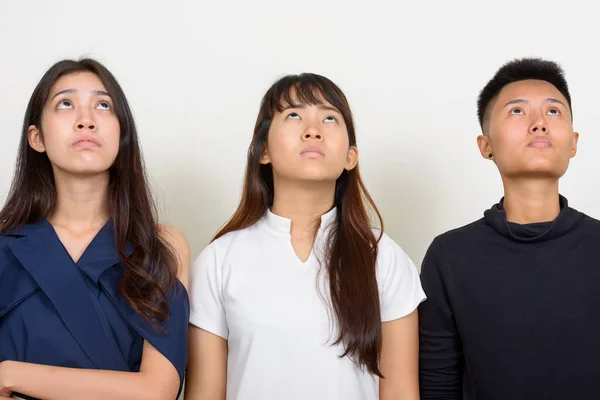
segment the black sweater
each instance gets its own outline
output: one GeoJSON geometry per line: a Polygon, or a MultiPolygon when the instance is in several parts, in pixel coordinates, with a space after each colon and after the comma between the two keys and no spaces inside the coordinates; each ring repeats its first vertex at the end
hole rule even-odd
{"type": "Polygon", "coordinates": [[[427,251],[421,271],[422,284],[428,298],[420,307],[420,377],[421,399],[510,400],[542,400],[600,399],[600,222],[569,207],[565,198],[560,196],[561,212],[553,222],[520,225],[507,222],[501,202],[485,212],[483,218],[471,224],[438,236],[427,251]]]}

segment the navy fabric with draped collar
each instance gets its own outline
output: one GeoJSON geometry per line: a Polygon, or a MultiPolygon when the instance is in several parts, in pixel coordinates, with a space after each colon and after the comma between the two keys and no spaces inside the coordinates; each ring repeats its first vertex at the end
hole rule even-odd
{"type": "MultiPolygon", "coordinates": [[[[71,258],[48,221],[44,219],[37,223],[26,225],[14,232],[0,235],[0,361],[12,360],[56,366],[138,372],[140,367],[144,339],[148,341],[175,366],[182,384],[187,363],[187,333],[189,314],[189,298],[181,282],[167,294],[171,305],[169,320],[160,331],[155,329],[127,304],[120,291],[120,281],[124,273],[124,267],[116,247],[111,221],[102,228],[76,263],[71,258]]],[[[132,246],[126,246],[126,256],[133,254],[132,246]]]]}

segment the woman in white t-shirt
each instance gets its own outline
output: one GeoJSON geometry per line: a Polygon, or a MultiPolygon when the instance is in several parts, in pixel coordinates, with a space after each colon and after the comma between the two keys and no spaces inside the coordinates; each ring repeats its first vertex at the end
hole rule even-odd
{"type": "Polygon", "coordinates": [[[418,328],[417,305],[425,299],[416,268],[405,252],[381,230],[371,228],[369,211],[381,218],[360,177],[358,166],[358,153],[351,111],[344,93],[327,78],[314,74],[288,75],[274,83],[264,96],[249,149],[242,198],[236,212],[191,267],[190,291],[191,303],[189,357],[185,399],[276,400],[326,400],[418,399],[418,328]]]}

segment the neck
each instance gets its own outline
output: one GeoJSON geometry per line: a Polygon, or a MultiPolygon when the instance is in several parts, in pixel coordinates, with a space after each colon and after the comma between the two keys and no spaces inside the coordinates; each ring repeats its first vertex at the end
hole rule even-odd
{"type": "Polygon", "coordinates": [[[504,199],[504,207],[507,217],[507,221],[522,224],[553,221],[559,215],[560,211],[558,180],[554,179],[550,180],[528,179],[503,179],[505,196],[504,199]]]}
{"type": "Polygon", "coordinates": [[[274,198],[272,212],[277,215],[287,218],[291,220],[291,234],[293,238],[307,231],[313,234],[320,222],[320,217],[331,209],[334,204],[335,186],[335,182],[313,183],[283,182],[274,180],[274,198]],[[315,229],[306,229],[314,226],[315,229]]]}
{"type": "Polygon", "coordinates": [[[55,170],[55,181],[57,197],[56,203],[52,214],[47,218],[51,223],[71,228],[73,230],[85,230],[100,225],[104,225],[109,216],[106,206],[106,194],[109,182],[109,177],[108,172],[91,176],[80,176],[68,175],[55,170]]]}

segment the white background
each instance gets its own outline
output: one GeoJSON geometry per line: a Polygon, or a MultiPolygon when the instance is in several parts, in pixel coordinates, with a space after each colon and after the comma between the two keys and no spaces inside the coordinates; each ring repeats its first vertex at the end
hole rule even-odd
{"type": "Polygon", "coordinates": [[[435,1],[274,1],[76,1],[0,1],[0,198],[4,198],[11,181],[24,112],[31,92],[47,68],[60,59],[90,56],[102,61],[119,79],[134,111],[151,180],[161,207],[162,220],[174,224],[188,236],[194,259],[238,204],[246,154],[260,100],[268,86],[282,74],[306,72],[323,73],[346,92],[355,115],[361,167],[366,182],[383,215],[387,231],[419,265],[429,244],[436,235],[480,218],[484,210],[500,199],[503,190],[494,163],[481,158],[475,143],[479,131],[475,102],[479,91],[505,61],[522,56],[539,56],[559,61],[565,69],[573,98],[575,127],[581,133],[579,151],[560,187],[572,206],[600,218],[599,117],[600,32],[595,12],[581,1],[435,1]]]}

